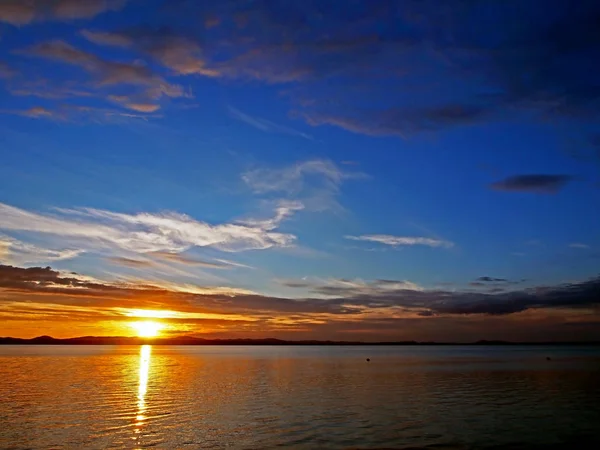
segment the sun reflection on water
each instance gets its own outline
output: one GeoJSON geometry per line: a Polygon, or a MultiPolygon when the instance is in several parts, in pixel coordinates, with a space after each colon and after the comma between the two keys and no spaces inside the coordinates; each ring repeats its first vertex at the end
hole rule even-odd
{"type": "Polygon", "coordinates": [[[137,405],[136,428],[136,433],[138,433],[145,420],[146,404],[145,398],[147,390],[149,370],[151,358],[151,353],[152,345],[142,345],[140,349],[139,370],[138,400],[137,405]]]}

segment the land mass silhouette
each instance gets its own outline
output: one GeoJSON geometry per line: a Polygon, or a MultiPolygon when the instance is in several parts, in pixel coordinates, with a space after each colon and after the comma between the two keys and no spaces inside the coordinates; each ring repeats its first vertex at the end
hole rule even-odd
{"type": "Polygon", "coordinates": [[[539,345],[600,345],[600,341],[584,341],[516,342],[496,340],[481,340],[473,342],[430,342],[408,341],[385,341],[375,342],[353,341],[309,340],[283,340],[274,338],[252,339],[208,339],[191,336],[153,338],[108,336],[88,336],[68,338],[55,338],[45,335],[29,339],[8,337],[0,337],[0,345],[142,345],[146,344],[157,345],[261,345],[266,346],[289,345],[355,345],[395,346],[408,345],[539,345]]]}

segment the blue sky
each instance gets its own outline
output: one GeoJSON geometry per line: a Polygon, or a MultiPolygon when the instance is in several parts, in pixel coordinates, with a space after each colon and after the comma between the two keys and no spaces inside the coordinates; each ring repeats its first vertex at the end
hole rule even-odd
{"type": "MultiPolygon", "coordinates": [[[[17,267],[51,266],[57,273],[78,272],[108,285],[151,285],[166,289],[229,289],[269,298],[339,300],[347,295],[388,296],[380,280],[396,282],[387,320],[397,316],[399,306],[407,314],[434,315],[442,320],[466,313],[430,307],[451,292],[477,296],[476,304],[512,303],[514,295],[563,286],[582,286],[597,279],[600,260],[600,151],[598,63],[600,36],[594,22],[600,15],[597,2],[581,1],[576,8],[561,1],[424,1],[221,1],[217,2],[114,0],[103,1],[45,0],[27,2],[7,0],[0,3],[0,263],[17,267]],[[432,293],[434,299],[413,304],[402,297],[416,289],[432,293]],[[322,292],[347,284],[355,291],[322,292]]],[[[595,301],[598,291],[584,291],[586,309],[582,337],[597,333],[595,301]]],[[[530,300],[508,315],[546,308],[530,300]]],[[[558,327],[575,313],[570,311],[547,326],[558,327]]],[[[492,306],[472,313],[497,314],[492,306]]],[[[358,302],[365,314],[377,308],[358,302]]],[[[539,336],[557,331],[542,327],[539,336]]]]}

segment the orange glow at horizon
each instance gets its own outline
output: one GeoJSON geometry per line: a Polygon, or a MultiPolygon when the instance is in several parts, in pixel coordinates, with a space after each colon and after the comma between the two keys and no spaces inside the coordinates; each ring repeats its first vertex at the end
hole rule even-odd
{"type": "Polygon", "coordinates": [[[162,319],[171,318],[177,316],[178,312],[170,310],[160,310],[138,309],[129,309],[126,315],[130,317],[148,318],[157,319],[162,319]]]}
{"type": "Polygon", "coordinates": [[[158,336],[160,330],[161,330],[165,327],[162,323],[154,321],[138,321],[129,323],[129,326],[135,330],[138,337],[154,337],[158,336]]]}

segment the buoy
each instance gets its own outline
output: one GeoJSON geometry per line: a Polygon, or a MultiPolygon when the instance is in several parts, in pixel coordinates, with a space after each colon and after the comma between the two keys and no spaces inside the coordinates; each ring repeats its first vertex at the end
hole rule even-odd
{"type": "Polygon", "coordinates": [[[370,359],[368,358],[365,360],[368,362],[370,362],[370,359]]]}
{"type": "Polygon", "coordinates": [[[550,361],[552,359],[550,357],[546,357],[546,360],[550,361]]]}

